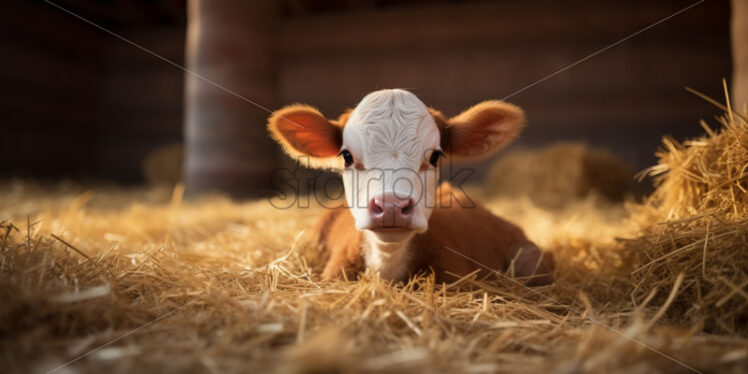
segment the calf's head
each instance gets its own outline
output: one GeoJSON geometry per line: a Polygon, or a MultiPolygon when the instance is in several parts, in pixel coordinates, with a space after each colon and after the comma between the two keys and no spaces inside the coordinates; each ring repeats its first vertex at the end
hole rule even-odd
{"type": "Polygon", "coordinates": [[[465,159],[486,157],[501,148],[515,138],[524,123],[524,114],[517,106],[498,101],[486,101],[476,105],[454,117],[447,119],[439,112],[428,107],[410,92],[398,88],[371,92],[351,111],[346,112],[335,120],[326,119],[318,110],[306,105],[290,105],[274,113],[269,120],[268,128],[272,137],[293,157],[308,157],[311,167],[338,169],[343,176],[346,199],[354,217],[357,230],[367,230],[376,239],[386,244],[407,241],[414,233],[426,231],[432,211],[437,203],[438,162],[442,156],[465,159]]]}

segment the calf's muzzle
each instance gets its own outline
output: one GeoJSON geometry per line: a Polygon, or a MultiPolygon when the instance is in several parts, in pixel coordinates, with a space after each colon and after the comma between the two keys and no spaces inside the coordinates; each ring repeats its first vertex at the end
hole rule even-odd
{"type": "Polygon", "coordinates": [[[371,229],[386,228],[409,228],[413,214],[414,208],[414,203],[411,197],[401,198],[393,194],[385,194],[378,197],[374,197],[369,204],[369,212],[372,226],[371,229]]]}

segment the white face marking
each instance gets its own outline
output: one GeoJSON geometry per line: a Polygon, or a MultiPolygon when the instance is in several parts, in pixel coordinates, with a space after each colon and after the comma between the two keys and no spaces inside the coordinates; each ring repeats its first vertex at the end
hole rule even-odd
{"type": "Polygon", "coordinates": [[[343,178],[347,201],[355,219],[357,229],[364,230],[371,228],[372,222],[369,211],[369,205],[372,199],[388,194],[392,194],[401,199],[411,198],[414,204],[409,228],[417,232],[424,232],[428,226],[428,220],[434,207],[438,176],[438,169],[429,164],[429,159],[434,150],[440,150],[440,136],[438,128],[432,116],[425,105],[412,93],[398,89],[375,91],[365,97],[353,111],[343,131],[343,148],[352,154],[355,164],[344,169],[343,178]]]}

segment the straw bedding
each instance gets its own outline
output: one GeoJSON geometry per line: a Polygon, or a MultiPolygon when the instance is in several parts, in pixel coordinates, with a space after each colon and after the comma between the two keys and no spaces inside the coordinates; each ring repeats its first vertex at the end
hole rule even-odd
{"type": "Polygon", "coordinates": [[[481,281],[469,276],[454,284],[435,284],[432,278],[420,277],[405,285],[391,285],[368,272],[358,281],[318,281],[320,265],[303,231],[312,225],[321,208],[277,210],[266,201],[234,202],[217,195],[182,201],[181,189],[96,187],[62,184],[51,187],[18,180],[0,185],[0,366],[6,372],[181,372],[185,371],[321,373],[332,372],[459,372],[464,373],[573,372],[744,372],[748,369],[747,284],[746,169],[748,165],[748,127],[740,117],[726,115],[720,129],[709,130],[705,137],[681,144],[667,139],[658,165],[649,171],[657,175],[657,190],[644,205],[601,203],[592,195],[577,199],[559,209],[547,210],[526,197],[483,199],[491,210],[520,224],[536,242],[554,253],[558,264],[555,285],[527,290],[502,277],[481,281]]]}

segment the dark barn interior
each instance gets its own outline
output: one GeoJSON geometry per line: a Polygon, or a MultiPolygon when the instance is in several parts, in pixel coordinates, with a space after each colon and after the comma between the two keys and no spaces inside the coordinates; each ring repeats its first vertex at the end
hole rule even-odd
{"type": "MultiPolygon", "coordinates": [[[[721,95],[720,79],[730,78],[729,5],[727,1],[709,1],[553,76],[547,76],[684,7],[688,1],[484,1],[288,1],[246,3],[236,16],[238,24],[251,13],[267,21],[266,30],[246,28],[231,35],[249,48],[260,43],[267,47],[247,56],[276,62],[238,68],[263,79],[218,82],[270,110],[292,102],[310,103],[332,118],[372,90],[390,87],[407,87],[432,106],[452,115],[481,100],[504,98],[525,108],[530,124],[515,146],[538,146],[562,140],[580,141],[611,149],[638,170],[654,162],[652,153],[664,133],[681,140],[698,132],[694,118],[711,118],[712,106],[683,90],[687,85],[716,98],[721,95]]],[[[161,146],[183,142],[184,71],[47,3],[12,0],[3,14],[2,107],[5,118],[0,157],[6,161],[1,174],[52,177],[85,177],[131,183],[143,182],[143,159],[161,146]]],[[[62,0],[56,3],[178,65],[185,65],[186,5],[180,0],[127,1],[86,1],[62,0]]],[[[245,128],[255,128],[242,143],[262,151],[246,154],[247,162],[273,151],[281,156],[262,131],[268,112],[211,86],[216,99],[242,113],[245,128]]],[[[268,169],[249,172],[262,175],[268,169]]]]}

